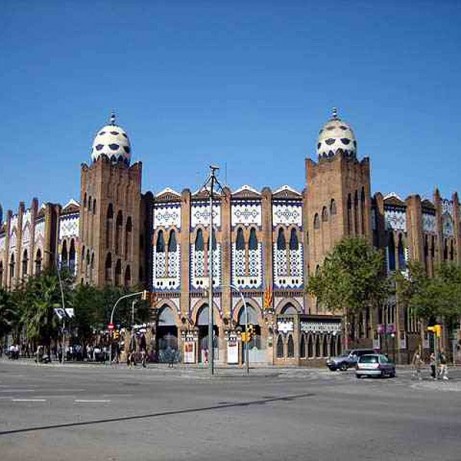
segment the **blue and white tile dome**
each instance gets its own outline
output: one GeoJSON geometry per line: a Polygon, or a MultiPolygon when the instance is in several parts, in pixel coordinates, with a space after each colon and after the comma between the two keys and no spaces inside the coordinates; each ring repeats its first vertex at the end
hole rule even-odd
{"type": "Polygon", "coordinates": [[[106,156],[114,163],[122,162],[128,166],[130,164],[131,156],[131,147],[129,139],[124,129],[115,124],[115,116],[111,115],[111,124],[105,126],[100,129],[96,135],[93,142],[91,154],[92,161],[94,162],[102,155],[106,156]]]}
{"type": "Polygon", "coordinates": [[[335,156],[338,152],[340,148],[345,155],[351,157],[356,157],[357,149],[357,142],[354,134],[350,126],[338,117],[336,109],[334,109],[332,118],[326,123],[320,131],[317,143],[317,151],[319,159],[322,158],[327,158],[335,156]]]}

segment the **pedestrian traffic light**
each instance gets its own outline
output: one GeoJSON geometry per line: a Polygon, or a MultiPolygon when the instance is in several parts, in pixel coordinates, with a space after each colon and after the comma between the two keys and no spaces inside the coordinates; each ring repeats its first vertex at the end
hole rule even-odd
{"type": "Polygon", "coordinates": [[[117,330],[114,331],[114,335],[113,337],[115,341],[118,341],[120,337],[120,332],[117,330]]]}
{"type": "Polygon", "coordinates": [[[148,292],[147,290],[143,290],[141,299],[145,301],[148,299],[148,292]]]}
{"type": "Polygon", "coordinates": [[[442,326],[439,324],[435,324],[437,325],[429,326],[428,325],[427,330],[435,334],[435,336],[439,338],[442,334],[442,326]]]}
{"type": "Polygon", "coordinates": [[[244,332],[242,332],[241,335],[241,341],[245,343],[246,341],[247,343],[247,334],[244,332]]]}

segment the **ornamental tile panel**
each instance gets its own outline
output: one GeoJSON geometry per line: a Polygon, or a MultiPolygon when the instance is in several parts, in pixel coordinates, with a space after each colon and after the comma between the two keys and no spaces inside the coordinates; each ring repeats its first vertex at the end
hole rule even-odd
{"type": "Polygon", "coordinates": [[[180,287],[180,273],[181,247],[178,243],[177,247],[177,251],[171,252],[156,252],[155,247],[153,253],[153,286],[154,290],[166,291],[171,290],[178,290],[180,287]]]}
{"type": "Polygon", "coordinates": [[[274,257],[274,286],[277,288],[301,288],[303,285],[303,248],[300,244],[298,250],[288,250],[283,249],[281,250],[277,249],[277,244],[275,243],[273,247],[274,257]]]}
{"type": "Polygon", "coordinates": [[[434,214],[424,213],[423,212],[422,217],[423,232],[434,234],[436,234],[437,230],[436,223],[436,217],[434,214]]]}
{"type": "Polygon", "coordinates": [[[240,201],[236,203],[232,203],[231,219],[231,223],[232,227],[239,225],[249,226],[254,225],[261,227],[262,223],[262,218],[261,203],[258,201],[246,202],[240,201]]]}
{"type": "MultiPolygon", "coordinates": [[[[206,227],[210,225],[210,221],[209,202],[200,202],[198,203],[194,203],[191,208],[191,228],[194,229],[197,225],[202,225],[206,227]]],[[[221,213],[220,204],[213,204],[213,224],[218,227],[222,226],[221,225],[221,213]]]]}
{"type": "Polygon", "coordinates": [[[441,206],[442,204],[442,214],[448,213],[452,218],[453,216],[453,201],[446,199],[442,199],[441,206]]]}
{"type": "Polygon", "coordinates": [[[273,226],[284,225],[288,226],[291,225],[296,225],[300,227],[302,226],[302,201],[297,201],[295,202],[274,202],[272,208],[272,212],[273,226]]]}
{"type": "Polygon", "coordinates": [[[442,217],[442,232],[444,237],[453,237],[454,233],[454,227],[453,220],[451,216],[448,212],[445,212],[442,217]]]}
{"type": "Polygon", "coordinates": [[[246,256],[246,250],[237,250],[235,242],[232,245],[232,284],[240,288],[258,288],[262,287],[263,272],[262,263],[262,243],[258,241],[258,248],[254,250],[248,250],[248,262],[246,256]]]}
{"type": "Polygon", "coordinates": [[[406,232],[407,227],[406,222],[406,213],[404,209],[393,207],[386,207],[384,211],[385,226],[386,230],[402,231],[406,232]]]}
{"type": "Polygon", "coordinates": [[[180,205],[156,204],[154,206],[153,228],[164,227],[164,228],[175,227],[180,230],[181,226],[181,209],[180,205]]]}
{"type": "Polygon", "coordinates": [[[23,232],[27,225],[29,225],[30,227],[31,221],[31,212],[29,208],[28,211],[27,209],[23,215],[23,222],[22,220],[23,228],[22,226],[23,232]]]}
{"type": "MultiPolygon", "coordinates": [[[[191,245],[191,265],[190,269],[191,273],[191,287],[195,289],[203,289],[209,286],[208,267],[208,262],[204,250],[196,250],[195,245],[191,245]]],[[[217,244],[216,248],[213,252],[213,278],[214,286],[220,286],[222,277],[221,270],[221,244],[217,244]]]]}
{"type": "Polygon", "coordinates": [[[66,215],[60,217],[59,230],[59,237],[61,241],[65,238],[79,237],[79,215],[77,212],[76,214],[66,215]]]}
{"type": "Polygon", "coordinates": [[[35,245],[43,244],[45,239],[45,223],[44,219],[40,219],[42,220],[37,221],[35,227],[35,245]]]}
{"type": "Polygon", "coordinates": [[[29,244],[31,236],[30,225],[30,223],[29,223],[24,227],[23,228],[22,241],[22,245],[25,246],[26,246],[29,244]]]}
{"type": "Polygon", "coordinates": [[[14,250],[16,248],[17,240],[17,231],[16,227],[12,227],[14,228],[11,228],[9,240],[9,248],[10,252],[14,250]]]}

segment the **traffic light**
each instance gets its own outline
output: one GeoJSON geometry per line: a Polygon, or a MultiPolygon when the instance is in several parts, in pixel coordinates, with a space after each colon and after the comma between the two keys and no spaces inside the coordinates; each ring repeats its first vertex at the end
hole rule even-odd
{"type": "Polygon", "coordinates": [[[438,324],[431,326],[427,327],[427,330],[435,334],[435,336],[439,338],[442,334],[442,326],[439,324],[438,324]]]}
{"type": "Polygon", "coordinates": [[[113,334],[113,337],[115,341],[118,341],[120,337],[120,332],[117,330],[115,330],[113,334]]]}
{"type": "Polygon", "coordinates": [[[148,299],[148,292],[147,290],[143,290],[141,299],[145,301],[148,299]]]}
{"type": "Polygon", "coordinates": [[[255,325],[252,324],[248,325],[248,331],[247,329],[248,338],[247,338],[250,343],[253,339],[255,335],[255,331],[254,326],[255,325]]]}
{"type": "Polygon", "coordinates": [[[245,332],[242,332],[241,335],[241,341],[245,343],[246,341],[247,343],[247,336],[245,332]]]}

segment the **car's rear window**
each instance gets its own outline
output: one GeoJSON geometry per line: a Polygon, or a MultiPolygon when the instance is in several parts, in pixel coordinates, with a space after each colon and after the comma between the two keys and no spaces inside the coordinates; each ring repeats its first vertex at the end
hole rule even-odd
{"type": "Polygon", "coordinates": [[[360,363],[378,363],[378,356],[372,355],[365,355],[360,358],[360,363]]]}

